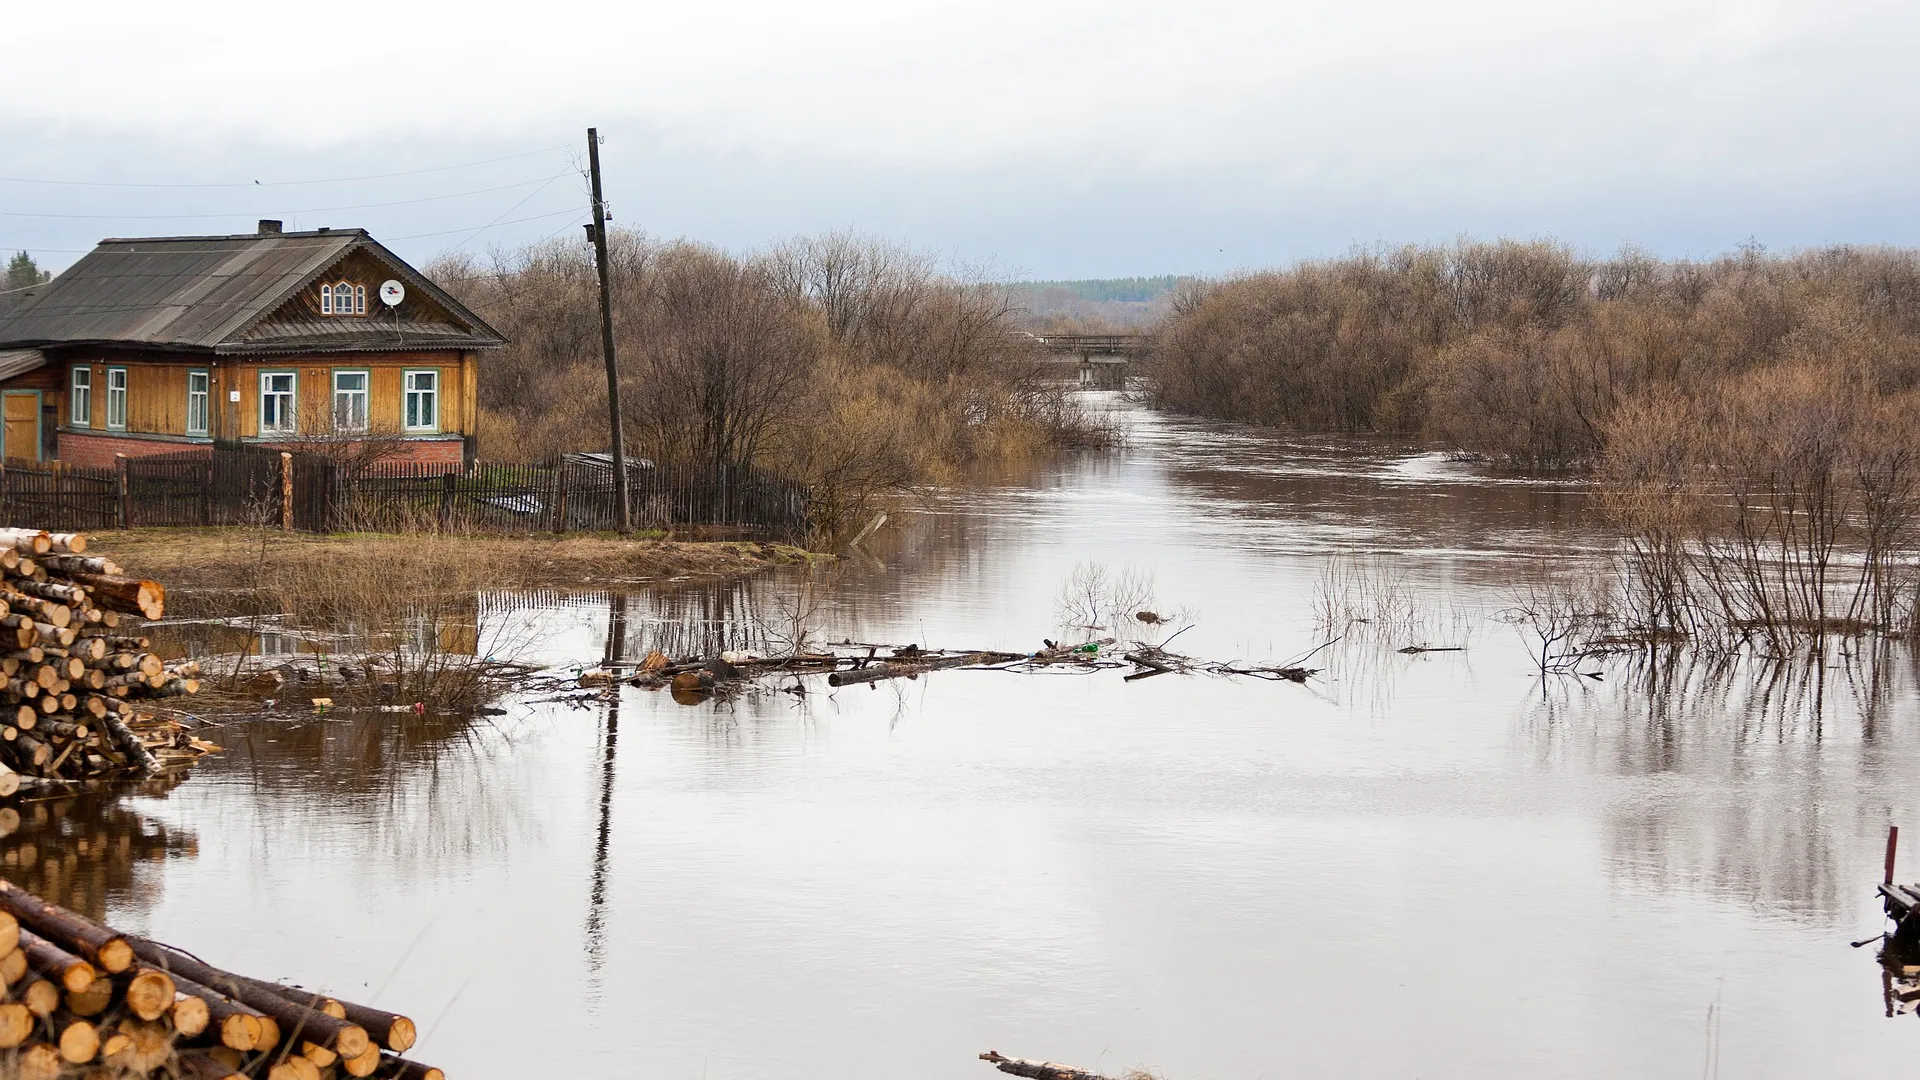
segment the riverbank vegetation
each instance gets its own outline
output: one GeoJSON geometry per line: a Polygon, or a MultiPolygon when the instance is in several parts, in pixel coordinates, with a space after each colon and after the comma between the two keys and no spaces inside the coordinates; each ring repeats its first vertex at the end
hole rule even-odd
{"type": "Polygon", "coordinates": [[[1664,262],[1636,252],[1593,261],[1557,244],[1502,242],[1360,253],[1186,289],[1159,333],[1151,399],[1165,409],[1319,430],[1404,432],[1440,441],[1456,451],[1513,467],[1586,469],[1602,483],[1604,507],[1626,537],[1618,593],[1622,620],[1637,632],[1764,643],[1776,652],[1835,633],[1920,631],[1920,583],[1914,523],[1920,520],[1920,252],[1836,247],[1776,257],[1752,248],[1708,262],[1664,262]]]}
{"type": "MultiPolygon", "coordinates": [[[[1063,384],[1044,377],[1036,344],[1017,325],[1018,311],[1006,286],[944,272],[927,257],[847,234],[802,240],[744,256],[685,241],[660,242],[633,232],[616,232],[609,245],[628,452],[657,461],[749,465],[797,480],[808,488],[818,537],[830,542],[862,527],[896,494],[912,485],[954,479],[972,466],[1111,441],[1112,429],[1078,407],[1063,384]]],[[[507,335],[510,345],[484,365],[480,388],[482,457],[532,461],[559,452],[606,449],[607,429],[595,266],[589,248],[570,236],[482,260],[442,259],[428,272],[507,335]]]]}

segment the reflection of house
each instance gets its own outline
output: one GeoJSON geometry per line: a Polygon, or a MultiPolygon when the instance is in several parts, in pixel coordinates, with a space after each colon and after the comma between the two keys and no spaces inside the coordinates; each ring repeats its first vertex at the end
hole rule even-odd
{"type": "Polygon", "coordinates": [[[0,392],[4,392],[4,454],[11,459],[59,458],[80,464],[110,464],[114,455],[167,453],[215,442],[277,444],[308,438],[373,434],[404,439],[404,459],[456,463],[471,458],[477,395],[477,353],[505,343],[496,331],[365,233],[356,229],[285,233],[276,221],[262,221],[255,235],[107,240],[65,272],[0,312],[0,392]],[[405,291],[393,305],[382,302],[382,285],[392,281],[405,291]]]}

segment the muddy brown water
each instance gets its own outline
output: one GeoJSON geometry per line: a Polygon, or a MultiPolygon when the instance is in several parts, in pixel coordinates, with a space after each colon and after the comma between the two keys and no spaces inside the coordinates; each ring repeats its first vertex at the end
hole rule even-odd
{"type": "MultiPolygon", "coordinates": [[[[1275,1077],[1687,1077],[1759,1077],[1852,1076],[1905,1067],[1920,1044],[1920,1023],[1884,1015],[1879,968],[1846,943],[1881,929],[1872,895],[1889,820],[1920,826],[1910,790],[1920,763],[1912,666],[1845,662],[1786,669],[1606,660],[1602,680],[1535,678],[1515,628],[1491,618],[1526,573],[1594,556],[1606,545],[1577,484],[1489,475],[1415,447],[1380,441],[1304,439],[1129,411],[1130,446],[928,500],[845,565],[813,616],[828,638],[1023,649],[1055,633],[1059,589],[1083,561],[1152,574],[1156,609],[1191,613],[1175,649],[1217,659],[1286,660],[1316,645],[1315,586],[1334,559],[1395,584],[1416,610],[1403,625],[1359,625],[1308,685],[1194,677],[944,672],[910,682],[685,704],[632,688],[614,705],[509,700],[509,715],[474,723],[392,716],[229,728],[228,750],[170,793],[74,806],[71,833],[94,838],[65,874],[114,920],[248,973],[294,979],[412,1013],[425,1035],[416,1054],[460,1080],[557,1076],[972,1078],[994,1075],[973,1056],[988,1048],[1111,1070],[1148,1067],[1173,1080],[1275,1077]],[[1399,655],[1412,643],[1465,645],[1463,652],[1399,655]]],[[[807,591],[794,576],[625,596],[482,597],[483,641],[502,648],[538,636],[540,656],[560,666],[596,663],[620,607],[626,651],[743,643],[807,591]]],[[[62,826],[43,822],[33,834],[43,861],[62,826]]]]}

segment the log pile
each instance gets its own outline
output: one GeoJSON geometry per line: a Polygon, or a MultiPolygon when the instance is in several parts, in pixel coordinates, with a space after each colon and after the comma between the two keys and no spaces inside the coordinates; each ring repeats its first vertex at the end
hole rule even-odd
{"type": "Polygon", "coordinates": [[[252,979],[211,967],[183,950],[117,931],[0,879],[0,977],[7,989],[0,1007],[0,1074],[25,1080],[53,1080],[64,1075],[188,1078],[192,1080],[337,1080],[344,1077],[383,1080],[445,1080],[441,1070],[399,1057],[416,1041],[415,1025],[406,1017],[278,983],[252,979]]]}
{"type": "Polygon", "coordinates": [[[136,620],[160,619],[164,611],[165,591],[159,583],[128,576],[109,559],[88,555],[85,535],[0,528],[0,796],[11,794],[23,776],[55,780],[88,780],[152,774],[170,766],[187,763],[214,747],[197,742],[180,725],[137,710],[138,701],[196,693],[199,688],[197,664],[166,662],[152,651],[136,620]]]}

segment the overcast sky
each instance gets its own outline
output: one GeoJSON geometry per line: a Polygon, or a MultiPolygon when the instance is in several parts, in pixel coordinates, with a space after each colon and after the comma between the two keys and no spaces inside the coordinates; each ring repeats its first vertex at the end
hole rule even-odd
{"type": "Polygon", "coordinates": [[[1220,272],[1345,251],[1356,244],[1549,235],[1598,253],[1632,242],[1665,255],[1714,254],[1752,238],[1774,249],[1838,242],[1920,245],[1919,4],[1821,0],[1552,2],[1548,0],[1160,2],[593,2],[264,4],[257,0],[97,1],[81,5],[8,3],[0,45],[0,246],[62,267],[102,236],[247,232],[264,215],[298,226],[365,226],[411,259],[577,233],[587,197],[577,171],[587,124],[601,127],[608,192],[618,223],[742,250],[798,234],[853,227],[1018,277],[1071,277],[1220,272]]]}

